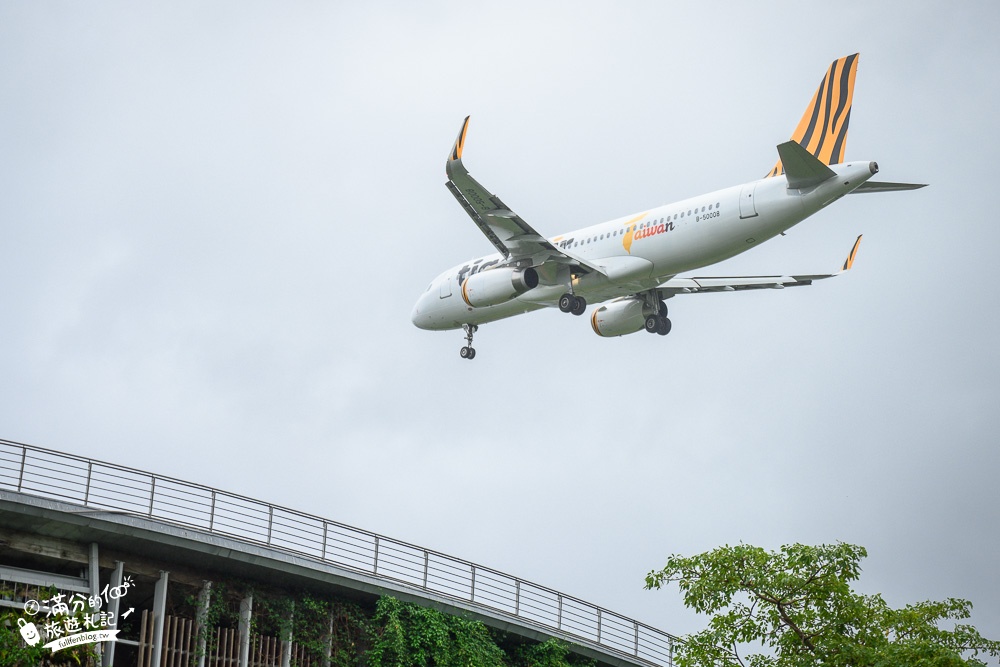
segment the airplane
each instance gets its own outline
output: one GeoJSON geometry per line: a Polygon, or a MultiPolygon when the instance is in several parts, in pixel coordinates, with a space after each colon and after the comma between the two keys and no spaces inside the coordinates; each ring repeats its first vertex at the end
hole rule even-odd
{"type": "Polygon", "coordinates": [[[779,159],[766,177],[548,238],[542,236],[497,197],[472,178],[462,161],[469,121],[467,116],[446,162],[447,188],[498,252],[459,264],[435,278],[416,302],[410,318],[415,326],[428,330],[464,329],[467,344],[460,349],[461,358],[474,359],[473,337],[479,325],[548,307],[558,307],[561,312],[583,315],[589,302],[602,303],[589,316],[593,331],[604,338],[644,331],[665,336],[672,330],[666,300],[677,295],[801,286],[842,274],[852,267],[862,238],[858,236],[844,264],[836,273],[782,276],[685,277],[680,274],[706,267],[744,252],[776,236],[848,194],[919,189],[926,184],[879,182],[870,180],[879,170],[876,161],[843,162],[858,59],[857,53],[832,62],[789,141],[777,145],[779,159]]]}

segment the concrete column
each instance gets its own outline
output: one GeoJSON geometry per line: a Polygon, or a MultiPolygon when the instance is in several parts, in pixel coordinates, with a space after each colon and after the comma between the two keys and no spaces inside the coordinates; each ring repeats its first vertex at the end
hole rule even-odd
{"type": "MultiPolygon", "coordinates": [[[[101,663],[102,667],[110,667],[113,665],[116,643],[112,641],[105,643],[104,651],[101,663]]],[[[116,561],[110,584],[110,589],[116,588],[122,585],[123,577],[123,562],[116,561]]],[[[112,614],[117,624],[120,619],[119,611],[120,603],[119,597],[109,601],[109,610],[112,614]]]]}
{"type": "Polygon", "coordinates": [[[293,638],[293,627],[295,614],[294,607],[294,599],[288,621],[289,624],[286,630],[283,631],[281,639],[281,667],[290,667],[291,663],[291,659],[293,638]]]}
{"type": "Polygon", "coordinates": [[[150,663],[151,667],[158,667],[162,664],[163,648],[163,636],[169,572],[161,571],[160,578],[156,583],[154,589],[153,618],[153,649],[150,663]]]}
{"type": "Polygon", "coordinates": [[[88,569],[89,586],[91,595],[96,597],[100,593],[99,578],[99,574],[98,543],[91,543],[89,548],[88,569]]]}
{"type": "Polygon", "coordinates": [[[326,643],[324,659],[324,667],[330,667],[332,655],[332,647],[334,627],[334,617],[332,609],[329,615],[329,620],[328,633],[326,639],[326,643]]]}
{"type": "Polygon", "coordinates": [[[198,597],[198,608],[196,614],[197,660],[197,667],[205,667],[206,659],[208,634],[211,630],[208,626],[208,614],[210,606],[212,582],[205,579],[198,597]]]}
{"type": "MultiPolygon", "coordinates": [[[[91,596],[95,597],[100,594],[99,575],[99,553],[98,544],[95,542],[89,545],[88,568],[88,582],[91,596]]],[[[101,658],[102,644],[96,644],[95,648],[101,658]]]]}
{"type": "Polygon", "coordinates": [[[240,645],[239,656],[239,667],[249,667],[251,630],[251,619],[253,604],[253,598],[252,594],[248,594],[241,600],[240,607],[239,632],[240,645]]]}

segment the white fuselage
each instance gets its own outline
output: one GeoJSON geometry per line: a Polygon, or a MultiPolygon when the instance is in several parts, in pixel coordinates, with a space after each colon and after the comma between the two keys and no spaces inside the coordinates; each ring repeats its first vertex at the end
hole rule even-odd
{"type": "Polygon", "coordinates": [[[777,235],[860,186],[874,174],[869,162],[857,162],[829,166],[838,176],[807,190],[788,189],[786,178],[780,175],[717,191],[550,238],[549,242],[567,255],[602,268],[602,272],[591,271],[583,275],[542,275],[539,285],[506,302],[484,307],[472,307],[462,298],[462,283],[469,275],[501,265],[505,259],[499,252],[455,266],[436,278],[418,300],[411,315],[413,323],[421,329],[444,330],[493,321],[556,304],[560,296],[569,290],[593,303],[654,288],[678,274],[711,265],[741,253],[777,235]]]}

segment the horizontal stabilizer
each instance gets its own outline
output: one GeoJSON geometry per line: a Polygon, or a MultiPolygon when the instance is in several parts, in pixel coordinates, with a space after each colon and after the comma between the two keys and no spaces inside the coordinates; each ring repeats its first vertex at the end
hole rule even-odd
{"type": "Polygon", "coordinates": [[[928,184],[895,183],[891,182],[879,182],[867,181],[851,192],[853,193],[874,192],[887,192],[913,190],[925,187],[928,184]]]}
{"type": "Polygon", "coordinates": [[[836,176],[835,172],[796,141],[789,141],[776,146],[778,151],[788,183],[789,188],[802,189],[814,186],[836,176]]]}

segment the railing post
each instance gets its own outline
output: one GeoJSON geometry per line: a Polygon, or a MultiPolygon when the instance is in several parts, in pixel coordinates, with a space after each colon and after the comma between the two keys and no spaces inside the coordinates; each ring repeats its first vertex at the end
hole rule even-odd
{"type": "Polygon", "coordinates": [[[266,542],[269,546],[271,543],[272,532],[273,520],[273,509],[274,509],[272,505],[268,505],[269,511],[267,538],[266,542]]]}
{"type": "Polygon", "coordinates": [[[328,522],[323,521],[323,532],[322,543],[321,560],[326,560],[326,552],[328,533],[328,522]]]}
{"type": "Polygon", "coordinates": [[[22,447],[22,459],[20,468],[19,481],[17,489],[20,493],[22,489],[24,473],[26,461],[27,447],[22,447]]]}
{"type": "Polygon", "coordinates": [[[476,569],[475,565],[471,565],[471,582],[470,601],[474,602],[475,598],[475,589],[476,573],[476,569]]]}
{"type": "Polygon", "coordinates": [[[377,574],[378,567],[379,545],[379,537],[376,535],[374,539],[375,540],[374,547],[374,555],[373,574],[377,574]]]}
{"type": "Polygon", "coordinates": [[[151,475],[151,481],[150,500],[149,505],[148,516],[152,517],[153,508],[155,495],[155,487],[156,477],[151,475]]]}
{"type": "Polygon", "coordinates": [[[668,637],[668,664],[672,667],[674,663],[673,660],[673,637],[668,637]]]}
{"type": "Polygon", "coordinates": [[[429,552],[426,550],[424,550],[424,560],[423,583],[423,587],[426,589],[428,585],[429,555],[429,552]]]}
{"type": "Polygon", "coordinates": [[[635,644],[634,655],[638,658],[639,640],[639,629],[638,622],[633,621],[634,629],[635,644]]]}
{"type": "Polygon", "coordinates": [[[599,644],[601,643],[602,623],[602,612],[601,608],[597,608],[597,643],[599,644]]]}
{"type": "Polygon", "coordinates": [[[520,588],[520,580],[515,580],[515,608],[514,615],[519,617],[520,588]]]}
{"type": "Polygon", "coordinates": [[[83,501],[84,505],[87,505],[89,501],[89,493],[91,484],[92,472],[92,461],[88,461],[88,472],[84,499],[83,501]]]}
{"type": "Polygon", "coordinates": [[[562,613],[563,603],[563,598],[561,594],[557,594],[558,605],[557,628],[561,630],[562,613]]]}
{"type": "Polygon", "coordinates": [[[213,488],[211,496],[211,506],[210,511],[209,532],[214,532],[214,517],[216,505],[216,492],[213,488]]]}

